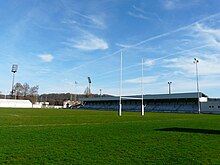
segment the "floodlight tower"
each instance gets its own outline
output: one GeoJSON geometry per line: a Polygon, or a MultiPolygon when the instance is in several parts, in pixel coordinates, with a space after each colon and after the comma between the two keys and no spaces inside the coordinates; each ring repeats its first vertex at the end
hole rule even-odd
{"type": "Polygon", "coordinates": [[[172,82],[168,82],[168,91],[170,95],[171,93],[171,86],[172,82]]]}
{"type": "Polygon", "coordinates": [[[88,79],[89,87],[88,85],[89,89],[88,95],[89,94],[90,96],[91,92],[91,88],[90,90],[91,82],[91,78],[89,76],[88,79]]]}
{"type": "Polygon", "coordinates": [[[17,64],[13,64],[12,66],[12,70],[11,71],[13,74],[12,85],[12,89],[11,94],[13,97],[14,89],[14,83],[15,73],[17,72],[18,66],[17,64]]]}
{"type": "Polygon", "coordinates": [[[100,93],[100,97],[102,97],[102,89],[99,89],[100,93]]]}
{"type": "Polygon", "coordinates": [[[195,58],[194,57],[193,63],[195,64],[196,74],[197,90],[198,100],[198,112],[200,115],[200,105],[199,96],[200,98],[199,93],[199,85],[198,72],[198,68],[197,64],[199,63],[199,60],[195,58]]]}

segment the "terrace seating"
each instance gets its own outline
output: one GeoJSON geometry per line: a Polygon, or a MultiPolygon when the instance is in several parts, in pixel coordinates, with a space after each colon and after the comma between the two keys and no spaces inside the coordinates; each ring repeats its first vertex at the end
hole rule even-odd
{"type": "MultiPolygon", "coordinates": [[[[154,112],[195,112],[197,109],[197,105],[192,104],[188,104],[182,103],[180,104],[153,104],[145,105],[144,109],[145,111],[154,112]]],[[[111,104],[97,105],[91,104],[87,104],[81,107],[81,108],[85,109],[89,109],[106,110],[117,110],[119,109],[119,105],[111,104]]],[[[122,104],[122,110],[125,111],[140,111],[141,109],[141,105],[139,104],[122,104]]]]}
{"type": "Polygon", "coordinates": [[[192,112],[197,110],[197,106],[193,105],[189,105],[183,104],[179,105],[175,104],[171,105],[173,104],[165,104],[163,105],[146,105],[145,107],[145,111],[163,112],[172,112],[183,111],[192,112]]]}

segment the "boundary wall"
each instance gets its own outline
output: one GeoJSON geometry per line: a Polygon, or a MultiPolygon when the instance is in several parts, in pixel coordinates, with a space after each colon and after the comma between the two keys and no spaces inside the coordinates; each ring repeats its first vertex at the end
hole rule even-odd
{"type": "Polygon", "coordinates": [[[7,99],[0,99],[0,107],[7,108],[32,108],[32,103],[28,100],[23,100],[7,99]]]}

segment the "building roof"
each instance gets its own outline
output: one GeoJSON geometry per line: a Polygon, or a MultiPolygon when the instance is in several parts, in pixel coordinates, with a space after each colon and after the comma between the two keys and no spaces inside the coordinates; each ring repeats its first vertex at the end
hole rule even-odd
{"type": "MultiPolygon", "coordinates": [[[[197,92],[193,92],[191,93],[181,93],[165,94],[156,94],[148,95],[144,95],[144,100],[148,100],[163,99],[194,99],[198,98],[198,94],[197,92]]],[[[88,98],[80,98],[80,101],[117,101],[119,100],[119,96],[113,96],[109,97],[104,97],[88,98]]],[[[139,99],[137,98],[141,99],[141,95],[135,95],[131,96],[123,96],[122,98],[123,100],[136,99],[134,98],[139,99]]],[[[208,97],[208,96],[201,92],[199,92],[199,96],[202,97],[208,97]]]]}

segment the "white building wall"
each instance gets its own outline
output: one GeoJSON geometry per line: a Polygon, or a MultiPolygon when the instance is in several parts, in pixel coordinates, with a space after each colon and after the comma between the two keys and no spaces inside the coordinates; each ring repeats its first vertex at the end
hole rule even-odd
{"type": "Polygon", "coordinates": [[[16,108],[32,108],[32,103],[28,100],[22,100],[6,99],[0,99],[0,107],[16,108]]]}

